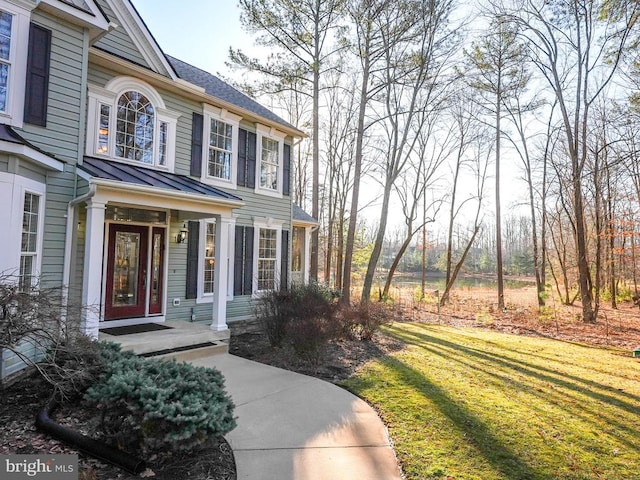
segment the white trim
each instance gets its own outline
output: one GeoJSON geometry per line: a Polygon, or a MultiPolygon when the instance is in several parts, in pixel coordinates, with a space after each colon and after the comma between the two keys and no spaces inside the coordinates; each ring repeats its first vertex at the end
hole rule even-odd
{"type": "Polygon", "coordinates": [[[245,202],[234,200],[216,198],[212,200],[212,196],[174,191],[154,187],[92,177],[90,182],[97,186],[110,201],[114,200],[135,206],[155,206],[156,208],[198,212],[199,213],[215,215],[220,213],[221,209],[229,209],[243,207],[245,202]],[[115,199],[110,195],[116,195],[115,199]]]}
{"type": "Polygon", "coordinates": [[[175,81],[177,77],[173,69],[167,60],[162,51],[139,15],[129,1],[107,0],[114,12],[116,16],[138,50],[150,67],[158,73],[165,74],[175,81]],[[142,38],[139,37],[142,33],[142,38]]]}
{"type": "MultiPolygon", "coordinates": [[[[107,52],[91,47],[89,51],[90,61],[95,64],[107,67],[114,71],[129,75],[133,73],[139,77],[152,80],[155,84],[160,85],[167,90],[182,96],[187,96],[195,101],[210,104],[214,104],[238,113],[247,121],[255,121],[270,124],[271,120],[255,112],[209,94],[200,87],[181,80],[172,80],[147,68],[132,63],[107,52]]],[[[279,130],[285,132],[295,138],[304,138],[309,137],[306,133],[294,127],[274,122],[274,126],[279,130]]]]}
{"type": "Polygon", "coordinates": [[[136,78],[128,76],[121,76],[111,79],[104,87],[88,84],[88,103],[87,130],[85,150],[86,155],[113,160],[133,165],[165,171],[174,172],[176,147],[177,124],[181,114],[168,109],[161,95],[149,84],[136,78]],[[153,164],[148,164],[115,156],[115,149],[117,121],[117,101],[126,91],[137,91],[147,97],[152,104],[155,112],[153,151],[153,164]],[[98,148],[100,117],[100,108],[103,104],[109,107],[108,147],[106,153],[99,152],[98,148]],[[161,123],[167,123],[167,136],[165,165],[159,165],[159,140],[161,123]]]}
{"type": "Polygon", "coordinates": [[[3,253],[0,257],[0,273],[18,276],[20,269],[22,226],[22,220],[24,208],[24,193],[30,193],[39,197],[38,230],[36,263],[33,274],[39,275],[41,270],[43,251],[44,228],[46,199],[46,184],[11,173],[0,172],[0,203],[4,206],[0,210],[0,224],[4,225],[5,230],[3,235],[0,235],[0,249],[3,253]]]}
{"type": "Polygon", "coordinates": [[[0,10],[12,15],[11,41],[9,59],[9,71],[7,91],[7,102],[6,111],[0,113],[0,123],[5,123],[19,128],[23,127],[24,103],[26,88],[26,71],[27,67],[29,27],[31,10],[35,8],[35,4],[19,1],[0,0],[0,10]]]}
{"type": "Polygon", "coordinates": [[[202,152],[202,157],[203,161],[201,179],[203,183],[215,186],[235,190],[237,187],[238,140],[241,116],[232,113],[227,110],[205,104],[203,108],[204,126],[202,152]],[[231,177],[229,180],[208,175],[209,154],[211,127],[211,120],[217,120],[232,126],[232,146],[230,171],[231,177]]]}
{"type": "MultiPolygon", "coordinates": [[[[197,293],[196,304],[211,303],[214,301],[215,287],[213,292],[207,293],[204,292],[204,252],[206,244],[206,228],[207,224],[212,224],[216,225],[216,237],[214,247],[214,256],[216,264],[219,260],[215,256],[217,249],[217,244],[219,240],[217,237],[217,218],[213,217],[212,218],[202,219],[199,221],[200,225],[199,231],[198,250],[198,270],[197,293]]],[[[215,284],[215,277],[217,268],[214,266],[214,286],[215,284]]]]}
{"type": "Polygon", "coordinates": [[[85,0],[91,13],[86,12],[58,0],[39,0],[39,8],[52,14],[58,17],[63,18],[72,23],[86,27],[91,31],[92,37],[97,37],[101,33],[107,31],[109,27],[109,21],[102,13],[93,0],[85,0]]]}
{"type": "Polygon", "coordinates": [[[41,166],[53,171],[64,172],[64,163],[23,144],[16,143],[0,140],[0,152],[10,153],[20,157],[34,162],[41,166]]]}
{"type": "Polygon", "coordinates": [[[283,198],[283,178],[284,156],[284,141],[286,134],[278,130],[273,127],[269,127],[258,123],[256,126],[256,154],[255,191],[256,193],[277,198],[283,198]],[[262,159],[262,137],[274,140],[278,143],[278,162],[277,189],[271,189],[260,186],[260,178],[262,159]]]}
{"type": "Polygon", "coordinates": [[[277,290],[280,279],[279,277],[281,270],[282,257],[281,253],[282,247],[282,229],[284,222],[275,220],[270,217],[266,218],[254,218],[254,240],[253,271],[254,273],[252,281],[252,297],[257,298],[263,293],[269,290],[258,290],[258,271],[259,251],[260,229],[276,230],[276,257],[273,288],[277,290]]]}

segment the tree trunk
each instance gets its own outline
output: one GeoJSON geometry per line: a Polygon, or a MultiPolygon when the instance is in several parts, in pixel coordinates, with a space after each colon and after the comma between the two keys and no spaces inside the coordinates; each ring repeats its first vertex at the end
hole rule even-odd
{"type": "Polygon", "coordinates": [[[349,221],[345,251],[343,275],[342,301],[348,305],[351,300],[351,278],[353,253],[357,223],[358,206],[360,185],[360,179],[362,168],[362,158],[365,123],[365,117],[368,93],[369,73],[369,59],[367,53],[365,52],[361,86],[357,128],[356,137],[356,144],[354,164],[354,174],[349,221]]]}
{"type": "Polygon", "coordinates": [[[500,76],[498,82],[498,88],[496,97],[496,164],[495,168],[496,176],[495,182],[496,222],[496,249],[498,296],[498,309],[502,311],[505,307],[504,296],[503,264],[502,247],[501,216],[500,183],[500,151],[501,129],[501,109],[502,97],[500,82],[500,76]]]}
{"type": "Polygon", "coordinates": [[[377,233],[365,276],[362,293],[361,300],[363,302],[369,301],[377,264],[382,250],[388,217],[389,204],[391,195],[392,181],[387,178],[384,189],[382,205],[380,212],[378,232],[377,233]]]}

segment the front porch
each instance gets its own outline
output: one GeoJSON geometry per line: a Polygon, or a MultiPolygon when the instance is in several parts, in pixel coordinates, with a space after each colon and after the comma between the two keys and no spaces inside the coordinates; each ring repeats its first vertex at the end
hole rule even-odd
{"type": "Polygon", "coordinates": [[[126,333],[118,335],[113,335],[100,330],[98,340],[114,342],[122,346],[122,350],[130,350],[139,355],[148,356],[159,356],[181,360],[189,360],[221,353],[227,353],[229,348],[230,330],[216,331],[211,329],[210,325],[203,323],[196,323],[184,321],[167,321],[157,325],[168,327],[160,330],[146,331],[138,333],[126,333]]]}

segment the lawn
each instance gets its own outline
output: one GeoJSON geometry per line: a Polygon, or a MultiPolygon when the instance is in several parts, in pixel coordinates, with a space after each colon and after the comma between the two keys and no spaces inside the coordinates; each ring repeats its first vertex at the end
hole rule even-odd
{"type": "Polygon", "coordinates": [[[629,351],[593,347],[555,340],[504,334],[484,330],[415,323],[396,323],[384,330],[388,334],[407,343],[407,348],[390,356],[370,362],[342,385],[373,404],[387,425],[399,460],[407,479],[469,480],[516,479],[580,480],[603,479],[640,480],[640,361],[631,358],[629,351]]]}

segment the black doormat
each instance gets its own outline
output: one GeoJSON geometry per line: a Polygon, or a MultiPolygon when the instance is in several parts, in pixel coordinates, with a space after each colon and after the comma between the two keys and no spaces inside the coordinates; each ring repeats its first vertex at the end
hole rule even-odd
{"type": "Polygon", "coordinates": [[[161,330],[171,329],[172,327],[160,324],[154,323],[146,323],[144,324],[140,324],[127,326],[115,327],[100,329],[100,332],[116,336],[142,333],[161,330]]]}

